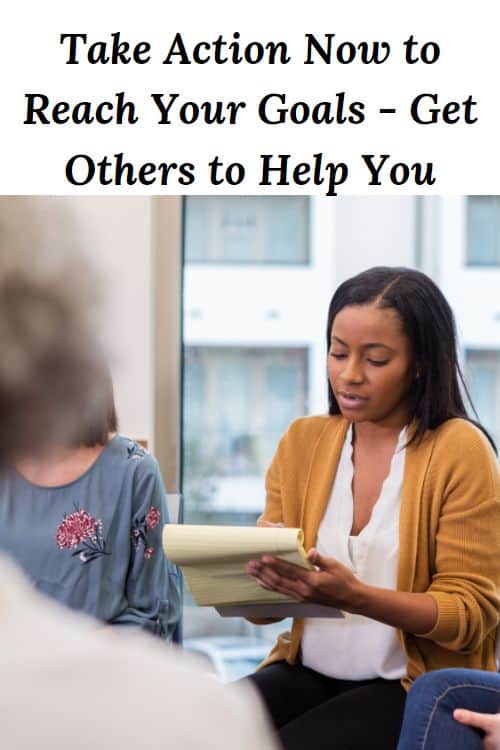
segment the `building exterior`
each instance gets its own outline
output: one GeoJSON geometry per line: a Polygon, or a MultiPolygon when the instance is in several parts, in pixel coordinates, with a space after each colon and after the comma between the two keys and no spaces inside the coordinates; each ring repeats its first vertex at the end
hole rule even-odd
{"type": "Polygon", "coordinates": [[[440,201],[439,222],[436,228],[436,245],[439,262],[436,279],[445,293],[456,314],[465,370],[472,397],[481,421],[492,434],[498,444],[500,440],[500,198],[496,196],[442,197],[440,201]]]}

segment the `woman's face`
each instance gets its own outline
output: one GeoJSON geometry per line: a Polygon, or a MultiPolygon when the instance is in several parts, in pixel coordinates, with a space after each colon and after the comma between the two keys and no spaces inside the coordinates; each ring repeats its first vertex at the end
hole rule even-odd
{"type": "Polygon", "coordinates": [[[331,341],[328,359],[328,371],[330,384],[342,414],[352,422],[371,422],[386,426],[402,427],[409,420],[408,393],[414,374],[409,340],[403,331],[400,317],[394,309],[381,309],[372,304],[344,307],[335,317],[331,332],[331,341]]]}

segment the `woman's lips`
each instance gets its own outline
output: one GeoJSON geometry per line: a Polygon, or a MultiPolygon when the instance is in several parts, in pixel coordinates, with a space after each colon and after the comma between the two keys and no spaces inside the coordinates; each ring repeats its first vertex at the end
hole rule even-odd
{"type": "Polygon", "coordinates": [[[367,399],[356,394],[346,393],[338,393],[336,397],[338,402],[341,409],[358,409],[363,408],[367,401],[367,399]]]}

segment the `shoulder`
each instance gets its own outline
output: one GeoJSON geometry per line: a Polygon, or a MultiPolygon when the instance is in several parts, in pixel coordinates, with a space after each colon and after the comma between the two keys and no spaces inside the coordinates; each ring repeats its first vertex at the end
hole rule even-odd
{"type": "Polygon", "coordinates": [[[291,423],[287,432],[294,435],[304,435],[311,436],[321,434],[325,429],[332,432],[340,431],[346,424],[346,420],[340,415],[334,415],[325,414],[321,415],[316,415],[298,418],[291,423]]]}
{"type": "Polygon", "coordinates": [[[433,431],[433,440],[432,463],[444,473],[452,472],[461,476],[474,474],[481,477],[485,483],[489,481],[498,488],[500,484],[500,474],[498,461],[490,443],[483,432],[475,424],[463,419],[455,418],[446,421],[433,431]]]}
{"type": "Polygon", "coordinates": [[[280,441],[280,447],[285,448],[291,448],[295,450],[309,449],[313,447],[323,436],[327,436],[329,440],[333,439],[347,429],[348,423],[346,419],[339,415],[315,415],[296,419],[290,425],[280,441]]]}
{"type": "Polygon", "coordinates": [[[125,469],[138,476],[153,475],[157,474],[159,471],[158,463],[154,457],[148,450],[132,439],[120,434],[116,434],[112,439],[109,445],[110,454],[114,460],[122,465],[125,469]]]}
{"type": "Polygon", "coordinates": [[[473,423],[467,420],[459,418],[454,418],[446,421],[433,431],[436,449],[454,452],[461,456],[468,451],[483,453],[488,456],[495,458],[493,450],[485,434],[473,423]]]}

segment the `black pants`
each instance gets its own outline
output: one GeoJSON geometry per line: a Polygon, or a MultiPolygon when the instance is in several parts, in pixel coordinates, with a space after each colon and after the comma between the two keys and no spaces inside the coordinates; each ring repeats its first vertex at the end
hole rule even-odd
{"type": "Polygon", "coordinates": [[[377,679],[362,681],[347,681],[326,677],[300,665],[291,666],[284,662],[279,662],[266,667],[249,678],[260,692],[272,721],[277,729],[285,750],[385,750],[396,750],[405,705],[406,693],[398,680],[377,679]]]}

